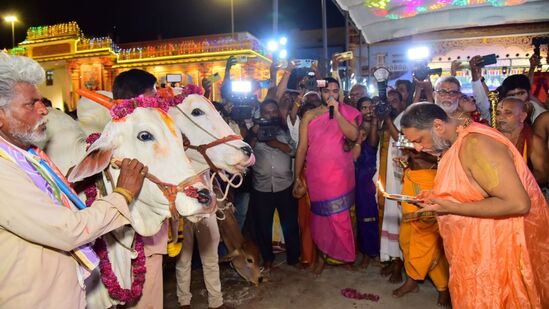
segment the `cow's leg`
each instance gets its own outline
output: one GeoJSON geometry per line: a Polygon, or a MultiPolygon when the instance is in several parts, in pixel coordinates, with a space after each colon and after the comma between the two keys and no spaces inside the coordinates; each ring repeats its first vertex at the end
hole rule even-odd
{"type": "Polygon", "coordinates": [[[201,259],[205,285],[208,292],[208,303],[210,308],[217,308],[223,305],[223,299],[221,291],[221,287],[218,257],[218,248],[220,240],[220,236],[216,216],[210,216],[197,224],[197,231],[196,235],[201,259]]]}
{"type": "Polygon", "coordinates": [[[294,265],[299,262],[299,237],[298,214],[297,202],[292,195],[292,185],[288,189],[274,193],[276,201],[276,206],[279,213],[281,225],[286,245],[287,264],[294,265]]]}
{"type": "Polygon", "coordinates": [[[272,192],[261,192],[254,189],[252,196],[253,196],[253,200],[250,206],[254,208],[253,211],[258,245],[263,259],[263,264],[266,269],[270,268],[274,260],[274,256],[272,248],[272,234],[273,218],[276,205],[275,199],[272,192]]]}
{"type": "Polygon", "coordinates": [[[192,295],[190,291],[191,279],[191,267],[193,250],[194,240],[194,224],[184,218],[185,222],[183,232],[183,247],[181,252],[177,259],[176,266],[177,295],[179,304],[182,306],[190,305],[192,295]]]}

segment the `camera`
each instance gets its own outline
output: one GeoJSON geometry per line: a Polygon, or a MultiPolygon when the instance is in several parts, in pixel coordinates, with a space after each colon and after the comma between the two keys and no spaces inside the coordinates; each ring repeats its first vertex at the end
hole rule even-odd
{"type": "Polygon", "coordinates": [[[252,85],[250,81],[231,81],[231,91],[228,97],[233,106],[231,113],[231,118],[236,121],[239,121],[252,118],[252,109],[253,104],[257,101],[257,97],[252,94],[252,85]]]}
{"type": "Polygon", "coordinates": [[[427,66],[423,66],[413,71],[414,76],[419,80],[422,81],[428,78],[428,76],[433,75],[439,75],[439,77],[442,73],[442,68],[436,68],[432,69],[427,66]]]}
{"type": "Polygon", "coordinates": [[[262,117],[260,118],[254,119],[254,124],[258,125],[257,140],[259,142],[267,142],[275,139],[280,129],[280,118],[267,119],[262,117]]]}
{"type": "MultiPolygon", "coordinates": [[[[497,58],[496,54],[490,54],[488,55],[482,56],[480,61],[477,63],[476,67],[481,68],[488,65],[492,65],[497,63],[497,58]]],[[[470,65],[468,61],[462,61],[460,64],[460,68],[465,69],[470,69],[470,65]]]]}
{"type": "Polygon", "coordinates": [[[317,60],[309,59],[294,59],[293,62],[295,66],[295,68],[310,68],[314,65],[318,65],[318,61],[317,60]]]}
{"type": "Polygon", "coordinates": [[[478,67],[483,67],[489,65],[495,64],[497,63],[497,59],[496,54],[490,54],[480,57],[482,58],[480,62],[478,63],[478,67]]]}
{"type": "Polygon", "coordinates": [[[383,67],[382,67],[375,70],[373,74],[377,82],[378,93],[378,97],[373,97],[374,109],[374,113],[377,118],[384,118],[390,113],[392,108],[388,103],[387,98],[387,87],[388,81],[390,74],[389,70],[383,67]]]}
{"type": "Polygon", "coordinates": [[[375,114],[377,118],[382,119],[386,117],[391,112],[392,108],[387,102],[386,94],[384,92],[384,99],[382,99],[381,95],[382,91],[378,91],[380,95],[372,98],[374,107],[374,114],[375,114]]]}
{"type": "Polygon", "coordinates": [[[337,53],[333,56],[340,57],[340,61],[345,61],[352,60],[353,58],[353,52],[351,51],[345,51],[347,52],[337,53]]]}
{"type": "Polygon", "coordinates": [[[326,80],[316,80],[314,72],[310,72],[307,76],[302,83],[298,84],[300,88],[304,88],[307,92],[312,91],[317,91],[319,87],[320,88],[323,88],[327,86],[326,80]]]}

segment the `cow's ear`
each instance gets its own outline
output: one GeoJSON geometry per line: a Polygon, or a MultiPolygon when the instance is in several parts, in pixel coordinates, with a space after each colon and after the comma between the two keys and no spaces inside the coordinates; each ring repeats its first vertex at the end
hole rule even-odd
{"type": "Polygon", "coordinates": [[[240,250],[238,249],[236,249],[226,255],[219,260],[222,262],[229,262],[231,261],[236,257],[241,254],[240,250]]]}
{"type": "Polygon", "coordinates": [[[86,178],[102,172],[109,164],[112,157],[114,146],[112,140],[109,136],[102,136],[93,143],[87,152],[86,155],[82,161],[72,168],[68,174],[67,178],[69,182],[74,183],[86,178]]]}

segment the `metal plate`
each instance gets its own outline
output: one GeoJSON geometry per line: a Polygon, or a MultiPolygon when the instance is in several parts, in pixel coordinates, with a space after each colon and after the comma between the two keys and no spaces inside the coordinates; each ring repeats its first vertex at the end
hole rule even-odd
{"type": "Polygon", "coordinates": [[[419,202],[421,201],[417,199],[413,196],[411,196],[396,194],[388,194],[384,196],[389,199],[404,202],[419,202]]]}

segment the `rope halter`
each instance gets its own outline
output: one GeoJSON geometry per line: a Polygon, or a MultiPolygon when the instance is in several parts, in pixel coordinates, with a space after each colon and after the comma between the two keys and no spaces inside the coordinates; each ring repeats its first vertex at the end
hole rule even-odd
{"type": "MultiPolygon", "coordinates": [[[[204,204],[213,211],[215,208],[215,197],[215,193],[205,188],[200,190],[193,186],[194,183],[202,183],[207,187],[209,182],[207,179],[209,176],[209,170],[205,170],[197,174],[185,179],[177,185],[161,181],[159,178],[150,173],[145,174],[145,178],[156,184],[168,201],[170,213],[174,219],[179,219],[179,214],[176,208],[175,201],[178,193],[180,192],[189,197],[197,199],[200,204],[204,204]],[[210,193],[214,195],[212,199],[210,193]]],[[[121,165],[121,160],[114,159],[110,161],[114,169],[119,169],[121,165]]]]}

